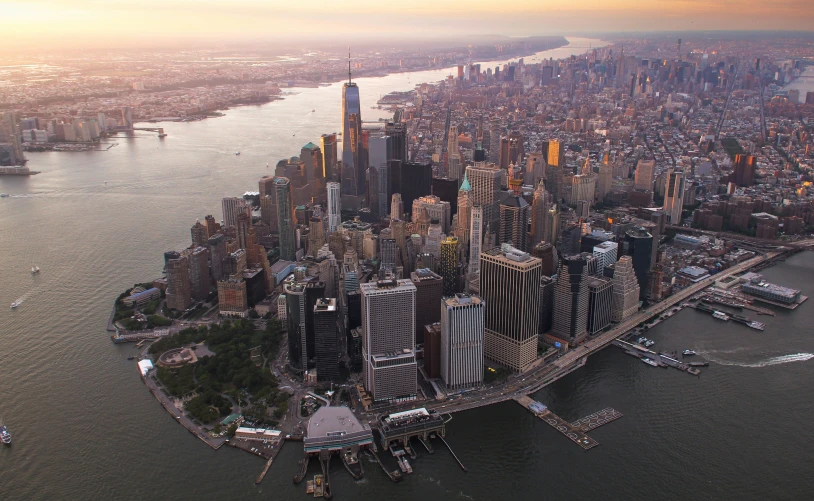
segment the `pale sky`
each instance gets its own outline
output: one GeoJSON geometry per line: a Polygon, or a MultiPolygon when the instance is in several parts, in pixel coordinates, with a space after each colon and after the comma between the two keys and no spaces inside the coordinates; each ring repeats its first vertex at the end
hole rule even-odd
{"type": "Polygon", "coordinates": [[[220,0],[0,0],[0,23],[4,45],[27,46],[55,43],[66,46],[124,46],[139,40],[180,39],[219,40],[276,37],[343,37],[355,33],[374,36],[392,33],[411,36],[485,33],[517,36],[629,31],[732,30],[814,30],[814,10],[811,0],[451,0],[220,0]]]}

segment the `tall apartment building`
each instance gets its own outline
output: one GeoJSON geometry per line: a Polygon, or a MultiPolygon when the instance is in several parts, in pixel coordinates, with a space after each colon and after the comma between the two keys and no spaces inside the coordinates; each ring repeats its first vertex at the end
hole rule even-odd
{"type": "Polygon", "coordinates": [[[457,294],[449,298],[445,298],[441,306],[441,340],[440,359],[441,377],[448,389],[454,390],[482,386],[484,373],[483,361],[484,351],[484,322],[485,306],[480,297],[461,294],[457,294]]]}
{"type": "Polygon", "coordinates": [[[243,213],[248,214],[250,220],[251,218],[251,208],[248,202],[242,198],[236,197],[228,197],[222,199],[222,203],[223,219],[225,226],[236,226],[238,214],[243,213]]]}
{"type": "Polygon", "coordinates": [[[195,224],[191,228],[191,240],[193,246],[206,246],[210,235],[207,226],[202,224],[197,220],[195,224]]]}
{"type": "Polygon", "coordinates": [[[480,274],[480,295],[488,306],[485,315],[485,357],[517,372],[525,370],[536,358],[537,353],[539,301],[541,270],[541,261],[524,252],[504,244],[500,247],[481,253],[480,274]]]}
{"type": "Polygon", "coordinates": [[[617,322],[621,322],[637,312],[640,292],[639,284],[636,277],[633,267],[633,262],[631,256],[622,256],[614,266],[613,281],[613,302],[612,321],[617,322]]]}
{"type": "Polygon", "coordinates": [[[416,286],[409,280],[381,280],[360,285],[362,296],[362,323],[364,336],[362,349],[363,363],[363,377],[366,391],[370,393],[375,401],[386,401],[412,399],[417,395],[417,368],[415,354],[415,328],[416,286]]]}
{"type": "Polygon", "coordinates": [[[233,276],[217,282],[218,291],[219,311],[220,316],[230,316],[243,318],[247,318],[249,308],[248,304],[246,284],[242,277],[237,276],[233,276]]]}
{"type": "Polygon", "coordinates": [[[339,332],[337,326],[338,313],[336,298],[319,298],[315,303],[313,312],[314,320],[317,381],[331,381],[339,379],[339,366],[341,347],[339,332]]]}
{"type": "Polygon", "coordinates": [[[172,259],[168,260],[166,265],[167,279],[166,304],[169,309],[174,309],[179,311],[183,311],[189,307],[192,301],[190,285],[189,268],[188,258],[185,256],[181,256],[176,259],[172,259]]]}

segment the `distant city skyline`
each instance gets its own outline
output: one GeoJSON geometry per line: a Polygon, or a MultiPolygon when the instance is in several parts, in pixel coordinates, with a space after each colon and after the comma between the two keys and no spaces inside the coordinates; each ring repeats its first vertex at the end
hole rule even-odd
{"type": "Polygon", "coordinates": [[[786,0],[769,4],[752,0],[724,0],[717,2],[666,0],[644,4],[630,0],[616,0],[599,4],[585,0],[567,2],[520,0],[506,5],[482,0],[414,0],[409,6],[389,4],[375,0],[344,1],[306,0],[294,3],[262,2],[258,0],[215,1],[171,3],[146,0],[136,3],[101,3],[95,0],[80,0],[67,4],[50,0],[0,0],[0,15],[4,20],[4,32],[12,37],[9,45],[47,48],[55,40],[60,40],[62,48],[74,46],[93,47],[147,43],[178,42],[267,41],[276,37],[281,41],[294,32],[302,39],[344,38],[350,40],[377,36],[423,38],[478,33],[511,36],[689,30],[810,30],[814,23],[814,12],[806,0],[786,0]],[[26,35],[24,40],[14,42],[14,35],[26,35]]]}

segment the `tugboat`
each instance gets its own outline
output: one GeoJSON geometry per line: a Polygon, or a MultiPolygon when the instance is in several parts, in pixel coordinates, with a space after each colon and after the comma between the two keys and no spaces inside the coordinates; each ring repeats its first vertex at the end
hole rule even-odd
{"type": "Polygon", "coordinates": [[[682,354],[685,356],[689,356],[696,355],[696,353],[694,350],[690,349],[685,349],[682,354]]]}
{"type": "Polygon", "coordinates": [[[235,151],[235,155],[238,156],[241,154],[238,150],[236,153],[235,151]]]}
{"type": "Polygon", "coordinates": [[[0,421],[0,440],[3,444],[10,445],[11,443],[11,438],[12,438],[11,434],[3,423],[1,419],[0,421]]]}

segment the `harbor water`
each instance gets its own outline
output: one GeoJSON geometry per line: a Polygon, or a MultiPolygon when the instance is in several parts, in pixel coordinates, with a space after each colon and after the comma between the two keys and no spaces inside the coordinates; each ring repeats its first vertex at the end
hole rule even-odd
{"type": "MultiPolygon", "coordinates": [[[[164,251],[188,246],[190,225],[208,213],[220,218],[220,198],[256,190],[256,180],[272,171],[278,159],[298,154],[301,146],[339,128],[341,83],[326,87],[293,90],[279,102],[228,110],[223,117],[191,123],[163,123],[168,136],[161,140],[150,134],[112,140],[120,144],[105,152],[29,153],[30,167],[43,173],[29,178],[0,178],[0,191],[14,195],[0,201],[0,415],[15,437],[12,447],[0,447],[0,500],[84,499],[125,500],[145,499],[220,500],[304,499],[304,486],[291,483],[303,445],[287,443],[260,486],[253,484],[265,461],[229,447],[214,452],[177,424],[140,382],[135,363],[126,359],[136,351],[131,345],[112,345],[105,330],[112,301],[126,287],[158,276],[164,251]],[[23,302],[15,311],[7,307],[15,299],[23,302]]],[[[749,316],[767,323],[764,333],[687,309],[648,332],[658,350],[696,349],[697,359],[711,361],[700,377],[648,366],[612,346],[590,358],[585,366],[533,396],[568,421],[611,406],[625,416],[588,434],[602,445],[586,452],[513,401],[455,415],[447,427],[447,440],[469,472],[463,472],[439,441],[430,456],[418,445],[413,475],[393,485],[375,465],[365,463],[365,479],[355,482],[335,458],[331,478],[335,499],[462,499],[485,500],[548,499],[682,499],[795,500],[811,498],[809,418],[814,410],[810,389],[814,376],[814,302],[808,301],[794,311],[778,310],[776,317],[749,316]]],[[[449,69],[359,80],[365,121],[388,116],[371,108],[380,96],[447,76],[449,69]]],[[[803,253],[763,272],[768,280],[814,295],[814,253],[803,253]]],[[[586,50],[591,40],[549,52],[555,58],[586,50]]]]}

